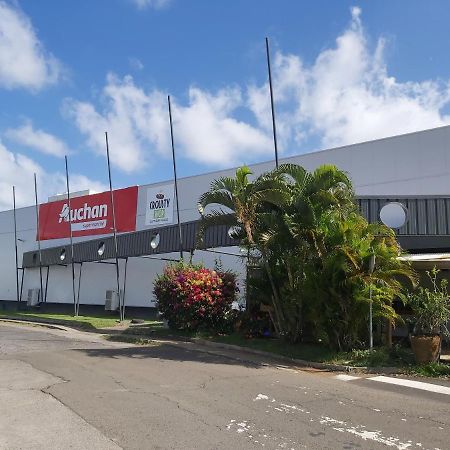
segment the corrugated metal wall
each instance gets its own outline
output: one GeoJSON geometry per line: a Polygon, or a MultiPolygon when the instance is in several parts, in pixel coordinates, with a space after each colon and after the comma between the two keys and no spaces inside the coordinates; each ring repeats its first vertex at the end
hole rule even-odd
{"type": "MultiPolygon", "coordinates": [[[[120,235],[117,236],[119,258],[132,257],[147,255],[165,254],[180,251],[178,224],[120,235]],[[151,243],[155,236],[159,234],[159,244],[156,248],[152,248],[151,243]]],[[[91,262],[111,259],[115,258],[113,237],[107,237],[74,244],[74,262],[91,262]],[[99,254],[99,247],[103,247],[103,252],[99,254]]],[[[228,236],[228,226],[211,226],[206,232],[202,248],[211,248],[235,246],[239,243],[228,236]]],[[[41,250],[42,266],[71,263],[71,253],[70,244],[41,250]],[[63,253],[65,255],[64,259],[60,258],[63,253]]],[[[199,221],[182,223],[183,250],[189,252],[197,248],[196,243],[199,221]]],[[[37,251],[23,253],[23,267],[30,268],[39,266],[39,255],[37,251]]]]}
{"type": "Polygon", "coordinates": [[[407,210],[407,220],[404,226],[396,231],[398,235],[402,235],[417,236],[415,235],[439,236],[450,235],[450,225],[449,221],[450,213],[450,198],[409,198],[405,197],[389,198],[377,198],[367,197],[358,199],[358,204],[362,213],[370,223],[379,221],[379,214],[382,207],[386,204],[392,202],[398,202],[403,204],[407,210]]]}
{"type": "MultiPolygon", "coordinates": [[[[357,199],[359,209],[370,223],[379,221],[380,209],[389,202],[400,202],[407,208],[407,220],[405,225],[396,231],[401,242],[403,236],[419,237],[444,236],[450,236],[450,198],[439,197],[417,198],[400,197],[388,198],[361,197],[357,199]]],[[[179,251],[179,237],[177,224],[160,228],[144,230],[118,236],[118,254],[120,258],[170,253],[179,251]],[[150,242],[159,233],[160,242],[157,248],[153,249],[150,242]]],[[[112,237],[107,237],[74,244],[74,261],[79,262],[83,261],[87,262],[114,259],[114,241],[112,237]],[[104,252],[100,255],[98,251],[101,245],[104,245],[104,252]]],[[[205,235],[203,248],[211,248],[235,246],[239,243],[228,236],[228,226],[210,226],[205,235]]],[[[42,250],[42,266],[71,263],[70,246],[66,245],[42,250]],[[65,253],[65,259],[61,259],[61,253],[65,253]]],[[[198,220],[182,223],[183,249],[188,252],[196,248],[196,238],[199,224],[198,220]]],[[[39,259],[37,251],[23,253],[23,266],[27,268],[39,266],[39,259]]],[[[417,245],[412,243],[411,248],[417,245]]]]}

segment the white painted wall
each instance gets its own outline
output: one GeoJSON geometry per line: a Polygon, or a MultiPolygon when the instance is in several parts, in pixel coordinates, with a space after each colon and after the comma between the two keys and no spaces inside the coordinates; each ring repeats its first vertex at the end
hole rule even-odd
{"type": "MultiPolygon", "coordinates": [[[[301,155],[280,160],[299,164],[310,170],[322,164],[334,164],[348,173],[353,181],[356,193],[360,195],[408,195],[412,196],[429,195],[450,196],[450,126],[440,128],[301,155]]],[[[128,261],[127,304],[133,306],[151,306],[154,275],[161,272],[165,263],[161,261],[136,259],[128,261]]],[[[13,220],[12,211],[0,212],[0,300],[15,300],[15,276],[13,220]]],[[[105,291],[115,287],[114,265],[84,264],[80,302],[88,304],[104,304],[105,291]]],[[[220,176],[233,176],[235,168],[193,177],[181,178],[179,184],[181,221],[187,221],[199,218],[196,206],[197,199],[208,188],[211,181],[220,176]]],[[[48,302],[72,302],[71,268],[51,267],[48,294],[48,302]]],[[[19,242],[19,254],[37,248],[35,215],[34,206],[17,209],[18,237],[25,242],[19,242]]],[[[137,230],[144,229],[146,190],[149,185],[139,186],[137,220],[137,230]]],[[[28,288],[39,288],[38,270],[28,270],[24,282],[24,298],[28,288]]],[[[240,258],[221,256],[224,266],[238,270],[243,276],[243,269],[240,258]]],[[[195,261],[203,260],[207,266],[212,266],[217,255],[197,251],[195,261]]],[[[272,168],[274,162],[251,165],[255,175],[272,168]]],[[[42,248],[67,244],[68,240],[42,241],[42,248]]],[[[75,238],[76,243],[87,238],[75,238]]],[[[169,257],[178,255],[164,255],[169,257]]]]}

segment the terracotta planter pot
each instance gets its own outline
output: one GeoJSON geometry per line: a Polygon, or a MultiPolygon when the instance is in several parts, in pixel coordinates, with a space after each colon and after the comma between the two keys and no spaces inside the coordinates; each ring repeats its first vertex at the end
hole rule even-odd
{"type": "Polygon", "coordinates": [[[437,335],[431,336],[411,336],[411,343],[412,349],[414,353],[417,364],[427,364],[432,362],[436,362],[439,356],[439,352],[441,340],[441,336],[437,335]]]}

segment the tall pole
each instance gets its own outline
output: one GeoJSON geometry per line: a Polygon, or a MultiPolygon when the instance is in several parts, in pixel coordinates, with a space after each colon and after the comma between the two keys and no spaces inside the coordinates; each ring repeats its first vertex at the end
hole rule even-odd
{"type": "Polygon", "coordinates": [[[16,276],[16,287],[17,303],[17,307],[19,307],[20,299],[19,277],[18,255],[17,234],[17,230],[16,209],[15,186],[12,187],[13,197],[13,207],[14,229],[15,251],[16,276]]]}
{"type": "Polygon", "coordinates": [[[275,155],[275,160],[276,168],[278,168],[278,152],[277,141],[276,126],[275,113],[273,93],[272,79],[271,68],[270,58],[269,41],[267,37],[265,38],[266,48],[267,61],[269,81],[270,95],[271,105],[272,121],[273,135],[275,155]]]}
{"type": "Polygon", "coordinates": [[[370,302],[369,309],[369,346],[370,350],[373,350],[373,310],[372,291],[372,284],[370,284],[369,291],[369,298],[370,302]]]}
{"type": "Polygon", "coordinates": [[[119,307],[120,321],[124,320],[124,310],[121,300],[120,290],[119,275],[119,271],[118,248],[117,240],[116,225],[115,208],[113,195],[112,184],[111,172],[109,151],[108,134],[109,133],[105,132],[106,148],[107,158],[108,172],[110,192],[110,196],[112,208],[113,227],[114,243],[116,272],[117,292],[119,300],[119,307]]]}
{"type": "Polygon", "coordinates": [[[170,95],[168,95],[168,103],[169,117],[171,137],[172,155],[173,166],[175,187],[175,191],[177,212],[177,218],[179,234],[180,258],[183,259],[183,244],[182,231],[180,219],[179,201],[177,176],[176,165],[175,150],[174,141],[173,126],[171,106],[170,95]]]}
{"type": "Polygon", "coordinates": [[[125,318],[125,308],[126,290],[127,274],[128,256],[125,260],[124,276],[123,289],[123,298],[122,296],[123,304],[123,315],[125,318]]]}
{"type": "Polygon", "coordinates": [[[80,264],[79,275],[78,283],[77,298],[77,305],[79,305],[80,293],[81,286],[81,282],[82,272],[83,263],[81,260],[80,264]]]}
{"type": "Polygon", "coordinates": [[[43,291],[42,267],[42,260],[40,240],[39,216],[38,195],[37,186],[37,182],[36,173],[34,173],[34,177],[35,197],[35,208],[36,214],[37,238],[39,258],[39,262],[40,284],[40,293],[39,300],[42,301],[43,291]]]}
{"type": "Polygon", "coordinates": [[[49,278],[49,274],[50,266],[47,266],[46,278],[45,287],[44,303],[48,302],[47,301],[48,286],[49,278]]]}
{"type": "Polygon", "coordinates": [[[76,299],[75,282],[75,266],[74,257],[73,236],[72,223],[71,210],[70,189],[69,182],[69,178],[68,163],[67,156],[65,156],[66,183],[67,195],[68,212],[69,226],[69,230],[71,254],[71,260],[72,282],[72,287],[74,310],[74,315],[77,317],[79,313],[79,304],[76,299]]]}
{"type": "Polygon", "coordinates": [[[370,279],[369,294],[369,346],[370,350],[373,350],[373,311],[372,288],[372,275],[375,269],[376,258],[374,253],[372,253],[370,257],[369,266],[370,279]]]}

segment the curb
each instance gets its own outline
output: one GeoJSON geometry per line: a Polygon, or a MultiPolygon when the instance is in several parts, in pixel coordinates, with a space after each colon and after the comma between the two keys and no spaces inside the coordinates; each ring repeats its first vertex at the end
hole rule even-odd
{"type": "Polygon", "coordinates": [[[27,320],[10,317],[0,317],[0,322],[14,323],[25,324],[31,324],[51,329],[55,329],[63,331],[73,330],[80,331],[79,329],[63,326],[50,321],[42,320],[27,319],[27,320]]]}
{"type": "MultiPolygon", "coordinates": [[[[210,341],[200,338],[186,338],[178,339],[175,337],[169,339],[153,338],[148,336],[128,334],[124,333],[122,336],[139,339],[146,339],[155,342],[164,342],[170,344],[171,342],[188,343],[198,344],[202,346],[217,349],[237,351],[244,352],[256,356],[260,356],[284,363],[287,363],[292,366],[305,367],[328,371],[354,373],[381,374],[397,374],[401,373],[401,369],[394,367],[377,367],[355,366],[316,362],[304,360],[296,359],[272,353],[241,346],[210,341]]],[[[179,345],[174,343],[173,345],[179,345]]]]}
{"type": "Polygon", "coordinates": [[[325,363],[316,362],[292,358],[246,347],[242,347],[237,345],[213,342],[198,338],[193,338],[191,342],[196,342],[204,346],[222,349],[244,351],[254,355],[267,357],[291,364],[299,366],[331,371],[347,372],[364,371],[369,369],[366,367],[357,367],[345,365],[325,363]]]}
{"type": "MultiPolygon", "coordinates": [[[[211,348],[245,352],[252,355],[259,356],[301,367],[305,367],[329,371],[353,373],[357,372],[362,373],[375,374],[379,373],[388,374],[398,374],[402,372],[399,368],[391,367],[378,367],[355,366],[336,364],[316,362],[292,358],[272,353],[241,346],[210,341],[200,338],[178,338],[174,336],[167,340],[161,339],[156,339],[141,335],[136,335],[124,333],[123,336],[139,339],[145,339],[156,342],[168,342],[172,341],[179,342],[188,342],[211,348]]],[[[59,325],[53,321],[44,319],[38,320],[30,318],[26,320],[9,317],[1,317],[0,321],[12,323],[33,324],[52,329],[56,329],[64,331],[73,330],[84,332],[91,334],[92,332],[76,328],[59,325]]],[[[114,334],[104,333],[99,333],[105,336],[115,336],[114,334]]]]}
{"type": "Polygon", "coordinates": [[[292,358],[263,351],[235,345],[215,342],[206,340],[199,338],[194,338],[190,341],[209,347],[233,350],[244,351],[251,354],[262,356],[285,362],[296,366],[313,368],[322,370],[342,372],[354,372],[377,373],[395,374],[400,372],[398,368],[392,367],[382,367],[378,368],[374,367],[356,366],[326,363],[316,362],[292,358]]]}

